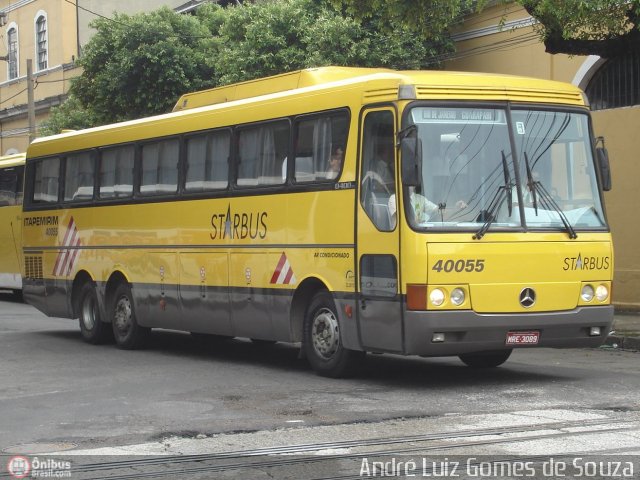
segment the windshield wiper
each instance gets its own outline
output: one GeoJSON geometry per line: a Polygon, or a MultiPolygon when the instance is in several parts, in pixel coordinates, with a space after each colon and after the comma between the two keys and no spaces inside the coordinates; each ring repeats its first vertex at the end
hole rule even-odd
{"type": "Polygon", "coordinates": [[[548,192],[541,182],[533,179],[533,177],[527,152],[524,152],[524,156],[527,176],[527,185],[532,195],[532,200],[536,216],[538,215],[537,200],[537,196],[539,193],[540,202],[545,209],[554,211],[558,214],[568,233],[570,239],[577,239],[577,233],[558,204],[554,200],[552,195],[548,192]]]}
{"type": "Polygon", "coordinates": [[[490,203],[489,208],[481,212],[481,219],[484,219],[485,221],[481,228],[471,237],[475,240],[479,240],[484,236],[496,219],[496,215],[506,198],[508,202],[508,209],[509,217],[511,217],[513,205],[512,200],[512,189],[515,184],[512,183],[504,150],[502,150],[502,164],[505,183],[499,186],[490,203]]]}

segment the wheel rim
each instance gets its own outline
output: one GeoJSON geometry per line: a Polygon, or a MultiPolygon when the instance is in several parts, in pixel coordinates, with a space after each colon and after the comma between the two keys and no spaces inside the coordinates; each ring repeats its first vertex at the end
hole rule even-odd
{"type": "Polygon", "coordinates": [[[82,304],[81,315],[82,322],[86,330],[93,330],[96,324],[97,312],[97,306],[95,300],[91,295],[87,295],[84,299],[82,304]]]}
{"type": "Polygon", "coordinates": [[[115,328],[120,336],[126,336],[132,327],[132,310],[131,303],[127,296],[123,296],[118,299],[115,307],[114,320],[115,328]]]}
{"type": "Polygon", "coordinates": [[[322,308],[316,314],[312,322],[311,335],[311,339],[314,350],[320,356],[326,359],[331,358],[336,352],[339,346],[340,342],[338,321],[334,313],[329,308],[322,308]]]}

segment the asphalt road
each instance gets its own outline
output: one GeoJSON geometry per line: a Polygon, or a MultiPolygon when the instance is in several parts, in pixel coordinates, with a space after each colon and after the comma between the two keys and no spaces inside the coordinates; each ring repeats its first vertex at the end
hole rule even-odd
{"type": "MultiPolygon", "coordinates": [[[[147,350],[123,352],[112,345],[94,346],[82,342],[76,321],[45,317],[31,307],[0,295],[0,450],[8,454],[35,454],[54,451],[81,452],[102,456],[117,454],[181,455],[245,450],[277,446],[323,443],[331,451],[341,451],[335,440],[357,442],[347,449],[362,448],[362,439],[401,438],[421,432],[457,432],[489,428],[536,427],[535,432],[558,428],[571,430],[595,421],[594,429],[607,429],[605,440],[586,433],[592,441],[581,441],[578,450],[590,447],[592,452],[640,454],[639,354],[610,348],[569,350],[537,349],[517,350],[503,367],[482,371],[467,368],[456,358],[429,359],[370,354],[360,375],[343,381],[316,377],[292,345],[259,346],[241,339],[215,343],[202,343],[181,332],[154,331],[147,350]],[[626,435],[611,434],[611,425],[622,427],[626,435]]],[[[542,438],[539,446],[532,444],[521,451],[512,446],[523,441],[507,442],[499,451],[547,453],[551,444],[542,438]]],[[[496,444],[479,445],[473,451],[483,453],[496,452],[496,444]]],[[[564,436],[558,445],[571,445],[564,436]]]]}

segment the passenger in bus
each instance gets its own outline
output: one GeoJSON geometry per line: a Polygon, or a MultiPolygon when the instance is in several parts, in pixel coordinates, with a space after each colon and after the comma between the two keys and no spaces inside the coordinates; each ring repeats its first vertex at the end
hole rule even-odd
{"type": "Polygon", "coordinates": [[[333,151],[330,157],[329,162],[328,168],[326,174],[326,179],[335,179],[339,173],[342,167],[343,157],[343,151],[342,147],[338,146],[333,151]]]}

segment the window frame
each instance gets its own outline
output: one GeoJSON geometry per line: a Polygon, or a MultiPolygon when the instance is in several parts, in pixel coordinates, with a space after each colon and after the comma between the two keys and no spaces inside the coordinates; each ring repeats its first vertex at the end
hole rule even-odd
{"type": "MultiPolygon", "coordinates": [[[[94,147],[27,159],[25,169],[25,184],[24,199],[25,211],[33,211],[101,206],[154,203],[176,201],[277,194],[335,190],[337,180],[343,172],[346,160],[346,150],[352,128],[352,117],[350,108],[346,106],[331,109],[284,116],[261,121],[229,125],[208,129],[196,130],[169,135],[118,143],[106,144],[94,147]],[[294,182],[294,162],[287,162],[286,179],[282,184],[247,186],[237,185],[239,132],[245,129],[271,123],[286,122],[289,129],[289,135],[287,147],[287,158],[292,158],[294,137],[293,125],[296,121],[322,116],[332,116],[343,112],[347,115],[347,129],[345,136],[345,156],[340,174],[336,179],[299,183],[294,182]],[[189,138],[200,135],[204,135],[227,130],[230,134],[230,150],[228,164],[228,183],[225,189],[201,191],[186,191],[187,153],[186,143],[189,138]],[[140,194],[142,175],[142,149],[144,145],[176,139],[179,143],[178,174],[178,187],[176,192],[155,194],[140,194]],[[133,192],[130,196],[118,198],[101,198],[99,193],[102,162],[102,151],[107,149],[134,146],[133,192]],[[94,160],[94,190],[92,199],[77,202],[63,201],[64,184],[67,156],[84,153],[91,152],[94,160]],[[57,201],[48,203],[33,203],[35,164],[54,158],[60,159],[58,194],[57,201]]],[[[354,181],[347,181],[345,188],[355,188],[354,181]]]]}
{"type": "Polygon", "coordinates": [[[287,179],[289,184],[304,187],[316,185],[332,185],[338,182],[344,171],[346,160],[346,153],[349,142],[349,134],[351,126],[351,115],[350,108],[344,108],[334,109],[298,115],[292,117],[292,122],[291,135],[292,145],[290,149],[293,159],[292,165],[287,165],[287,179]],[[344,114],[346,121],[346,125],[345,140],[343,146],[343,160],[339,171],[335,178],[331,179],[317,179],[309,181],[297,181],[296,176],[295,161],[297,157],[297,152],[296,148],[298,140],[298,126],[301,122],[312,121],[319,118],[338,116],[344,114]]]}
{"type": "Polygon", "coordinates": [[[288,185],[290,168],[288,159],[291,158],[292,148],[292,116],[287,117],[282,117],[256,122],[240,124],[234,127],[233,132],[233,143],[234,147],[233,152],[233,162],[232,186],[234,191],[251,191],[263,189],[271,190],[284,188],[288,185]],[[287,163],[286,175],[283,182],[270,184],[242,185],[238,185],[239,176],[239,172],[241,164],[240,159],[240,136],[242,132],[268,125],[274,125],[279,124],[287,124],[288,130],[287,153],[285,156],[287,163]]]}
{"type": "Polygon", "coordinates": [[[228,193],[232,185],[233,175],[235,134],[233,126],[226,126],[212,129],[190,132],[182,135],[181,162],[181,168],[182,180],[180,184],[180,194],[185,197],[189,198],[198,197],[210,197],[228,193]],[[229,154],[227,160],[227,183],[225,188],[201,190],[187,190],[187,176],[189,164],[187,155],[188,151],[187,144],[189,140],[198,137],[204,137],[216,134],[220,132],[227,132],[229,136],[229,154]]]}
{"type": "Polygon", "coordinates": [[[133,196],[135,200],[147,199],[151,198],[156,199],[160,198],[177,199],[181,196],[181,187],[184,181],[183,168],[184,135],[171,135],[167,136],[159,137],[136,142],[136,154],[134,162],[134,192],[133,196]],[[145,193],[141,192],[143,176],[143,151],[144,147],[154,144],[159,144],[173,141],[177,141],[178,145],[178,157],[176,167],[176,190],[171,192],[149,193],[145,193]]]}
{"type": "Polygon", "coordinates": [[[6,30],[7,40],[7,55],[8,59],[7,64],[7,80],[9,81],[18,79],[20,76],[20,54],[19,29],[17,23],[13,22],[8,25],[6,30]],[[11,42],[12,31],[15,31],[15,42],[11,42]],[[12,76],[12,71],[15,70],[15,75],[12,76]],[[15,45],[15,50],[13,49],[13,45],[15,45]]]}
{"type": "Polygon", "coordinates": [[[126,143],[107,145],[96,148],[96,186],[94,198],[97,204],[108,203],[120,204],[121,203],[131,203],[135,196],[136,180],[136,165],[138,157],[139,148],[137,142],[128,142],[126,143]],[[119,148],[125,148],[128,147],[133,147],[132,189],[130,195],[123,197],[102,197],[100,194],[101,181],[100,176],[102,168],[103,156],[103,151],[119,148]]]}
{"type": "Polygon", "coordinates": [[[48,69],[49,65],[49,48],[48,50],[49,43],[48,17],[46,12],[42,10],[39,10],[34,18],[34,34],[35,60],[36,72],[44,71],[48,69]],[[40,42],[39,38],[40,34],[38,27],[41,19],[43,20],[44,28],[44,41],[40,42]],[[40,54],[44,52],[44,67],[41,67],[40,54]],[[44,50],[41,49],[41,42],[44,43],[44,50]]]}
{"type": "Polygon", "coordinates": [[[83,205],[92,204],[96,197],[97,165],[97,154],[96,149],[89,149],[87,150],[83,150],[68,152],[63,156],[60,157],[62,163],[61,165],[59,181],[59,189],[58,202],[62,205],[83,205]],[[90,198],[78,200],[65,200],[66,186],[66,176],[69,157],[82,155],[87,154],[93,165],[93,177],[92,194],[90,198]]]}

